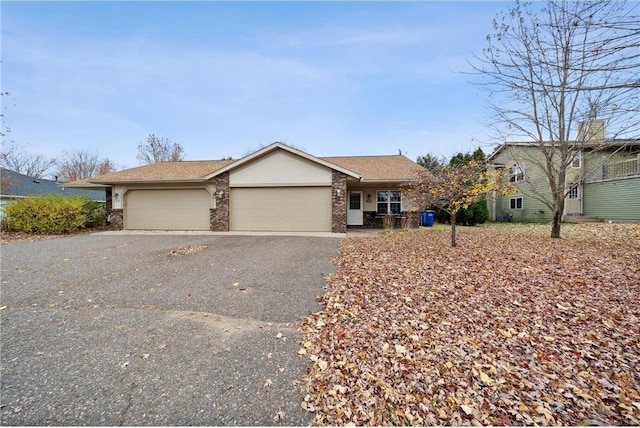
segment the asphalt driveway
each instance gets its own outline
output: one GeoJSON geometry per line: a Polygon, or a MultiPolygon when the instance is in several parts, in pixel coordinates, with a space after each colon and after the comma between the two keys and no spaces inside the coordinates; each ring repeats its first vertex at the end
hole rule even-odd
{"type": "Polygon", "coordinates": [[[305,393],[300,382],[306,368],[306,360],[298,357],[299,337],[294,324],[303,316],[320,308],[315,295],[322,294],[326,276],[336,270],[330,260],[337,255],[339,239],[295,236],[116,236],[84,235],[64,238],[7,245],[1,248],[1,297],[0,304],[1,386],[0,409],[2,425],[307,425],[311,416],[299,407],[305,393]]]}

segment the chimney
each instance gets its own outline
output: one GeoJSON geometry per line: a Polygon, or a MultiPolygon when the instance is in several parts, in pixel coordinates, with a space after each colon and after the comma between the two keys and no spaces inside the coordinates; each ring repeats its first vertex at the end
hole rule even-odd
{"type": "Polygon", "coordinates": [[[591,119],[578,123],[578,134],[577,139],[579,142],[596,141],[601,141],[605,140],[606,123],[604,120],[591,119]]]}

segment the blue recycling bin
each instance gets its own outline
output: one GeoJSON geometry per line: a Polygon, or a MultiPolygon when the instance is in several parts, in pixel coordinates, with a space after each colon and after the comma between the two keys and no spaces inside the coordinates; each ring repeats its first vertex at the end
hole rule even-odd
{"type": "Polygon", "coordinates": [[[420,217],[420,225],[423,226],[432,227],[434,223],[435,217],[436,212],[432,210],[427,210],[429,211],[422,211],[419,213],[420,217]]]}

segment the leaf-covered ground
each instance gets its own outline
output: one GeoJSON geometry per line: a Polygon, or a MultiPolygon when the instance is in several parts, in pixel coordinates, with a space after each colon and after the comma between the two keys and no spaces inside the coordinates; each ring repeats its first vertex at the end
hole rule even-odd
{"type": "Polygon", "coordinates": [[[338,271],[328,281],[323,310],[304,319],[301,326],[304,342],[299,353],[310,361],[306,382],[308,394],[301,406],[314,413],[316,425],[597,425],[640,425],[640,225],[588,224],[563,226],[563,240],[549,239],[550,225],[502,225],[458,229],[458,248],[451,248],[448,228],[395,233],[379,237],[344,239],[337,259],[338,271]]]}

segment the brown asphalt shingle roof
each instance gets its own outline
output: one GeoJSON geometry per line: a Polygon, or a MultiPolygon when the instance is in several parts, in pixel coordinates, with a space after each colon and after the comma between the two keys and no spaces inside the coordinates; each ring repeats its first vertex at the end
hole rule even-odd
{"type": "MultiPolygon", "coordinates": [[[[162,162],[146,165],[82,180],[66,183],[65,185],[70,187],[74,185],[86,185],[90,183],[102,183],[106,184],[121,182],[150,181],[176,181],[194,179],[200,179],[234,162],[234,160],[211,160],[207,161],[192,161],[162,162]]],[[[406,181],[417,177],[418,173],[424,169],[402,155],[390,155],[388,156],[359,156],[337,157],[325,157],[319,158],[325,161],[358,174],[366,181],[406,181]]]]}
{"type": "Polygon", "coordinates": [[[209,160],[207,161],[189,161],[163,162],[137,167],[95,177],[88,181],[97,182],[142,181],[151,181],[160,180],[165,181],[195,179],[201,178],[235,161],[232,160],[209,160]]]}
{"type": "Polygon", "coordinates": [[[418,165],[403,155],[383,155],[379,156],[361,156],[339,157],[322,157],[321,159],[357,173],[361,175],[363,180],[382,181],[403,181],[415,179],[423,168],[418,165]]]}

